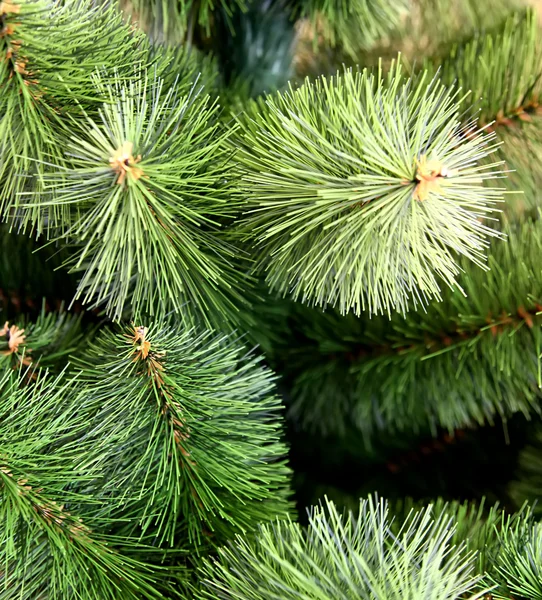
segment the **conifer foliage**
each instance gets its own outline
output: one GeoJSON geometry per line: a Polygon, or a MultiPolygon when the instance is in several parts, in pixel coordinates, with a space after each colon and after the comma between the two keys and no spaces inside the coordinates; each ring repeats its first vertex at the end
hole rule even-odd
{"type": "Polygon", "coordinates": [[[461,0],[0,0],[0,600],[134,600],[168,598],[211,600],[440,600],[474,598],[542,600],[542,531],[538,502],[542,494],[542,223],[540,210],[542,97],[541,14],[523,1],[461,0]],[[474,465],[488,436],[507,437],[507,459],[496,482],[466,482],[462,494],[446,487],[447,472],[439,471],[439,499],[435,480],[423,482],[418,498],[408,498],[396,466],[446,455],[468,435],[474,465]]]}
{"type": "Polygon", "coordinates": [[[487,238],[495,233],[481,221],[491,213],[502,196],[500,190],[484,187],[483,183],[500,176],[499,165],[479,166],[476,161],[492,153],[492,136],[473,133],[467,138],[458,114],[457,95],[439,82],[404,78],[399,64],[391,68],[385,79],[380,72],[346,73],[312,83],[254,105],[246,117],[242,117],[239,160],[242,171],[241,190],[248,209],[246,229],[258,248],[257,267],[264,273],[270,288],[309,304],[337,307],[343,312],[387,313],[406,310],[409,303],[425,305],[429,299],[440,294],[441,284],[456,284],[458,252],[483,265],[487,238]]]}
{"type": "Polygon", "coordinates": [[[96,461],[100,464],[101,478],[93,498],[103,497],[126,527],[161,544],[179,549],[203,545],[207,536],[215,541],[228,539],[233,531],[249,531],[273,515],[287,516],[289,510],[288,495],[289,470],[285,464],[286,449],[280,438],[280,401],[274,393],[274,383],[270,372],[231,339],[211,338],[206,334],[197,336],[186,330],[155,325],[132,327],[120,332],[106,331],[90,344],[76,379],[83,388],[78,403],[92,412],[91,435],[100,451],[96,461]],[[123,398],[121,407],[116,401],[123,398]]]}

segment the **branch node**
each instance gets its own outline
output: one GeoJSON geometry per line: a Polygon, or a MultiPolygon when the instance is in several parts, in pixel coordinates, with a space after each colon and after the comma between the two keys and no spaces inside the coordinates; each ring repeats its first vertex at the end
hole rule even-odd
{"type": "Polygon", "coordinates": [[[135,165],[141,161],[141,154],[134,158],[133,153],[133,142],[125,141],[112,155],[109,159],[109,163],[111,167],[118,175],[117,184],[122,185],[124,182],[126,177],[128,176],[135,180],[140,179],[143,175],[143,170],[135,165]]]}
{"type": "Polygon", "coordinates": [[[442,194],[441,184],[443,179],[455,175],[453,171],[444,166],[440,160],[428,160],[426,155],[422,155],[417,161],[417,170],[415,180],[418,182],[414,190],[413,197],[419,201],[425,201],[428,197],[430,193],[442,194]]]}

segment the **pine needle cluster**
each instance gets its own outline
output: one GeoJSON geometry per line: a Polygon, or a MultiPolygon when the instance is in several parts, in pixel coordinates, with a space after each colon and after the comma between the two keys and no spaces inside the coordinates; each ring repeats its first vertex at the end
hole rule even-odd
{"type": "Polygon", "coordinates": [[[178,598],[187,583],[186,566],[239,532],[247,534],[263,521],[292,514],[285,446],[281,440],[280,401],[275,395],[272,375],[232,340],[159,326],[103,331],[89,341],[79,335],[79,321],[59,314],[55,322],[50,315],[24,327],[8,324],[0,333],[5,342],[0,348],[0,439],[3,443],[0,458],[0,535],[5,572],[2,585],[28,599],[44,593],[47,597],[116,598],[161,598],[164,592],[178,598]],[[68,353],[73,355],[80,354],[70,370],[48,375],[44,367],[61,365],[68,353]]]}
{"type": "Polygon", "coordinates": [[[291,383],[290,416],[302,427],[328,434],[344,432],[346,426],[354,424],[368,439],[378,431],[410,430],[435,432],[437,428],[456,429],[521,412],[527,415],[539,412],[541,339],[540,318],[542,291],[539,258],[542,240],[542,222],[530,220],[508,227],[506,240],[496,240],[490,248],[487,273],[465,260],[461,263],[464,294],[446,289],[442,302],[433,304],[425,311],[411,312],[403,316],[368,318],[301,308],[293,304],[274,322],[276,327],[283,327],[284,339],[288,340],[287,326],[299,342],[293,347],[293,341],[273,359],[291,383]],[[441,393],[444,385],[449,392],[445,395],[441,393]]]}
{"type": "Polygon", "coordinates": [[[361,500],[357,513],[340,514],[333,502],[327,500],[310,512],[306,530],[290,520],[261,526],[254,540],[249,541],[239,538],[220,551],[216,559],[204,561],[201,589],[196,593],[196,598],[215,599],[237,598],[244,600],[291,598],[385,599],[428,598],[436,600],[452,598],[484,598],[490,591],[493,598],[510,598],[510,594],[533,599],[541,598],[539,576],[541,529],[527,509],[512,517],[495,506],[486,514],[475,506],[439,503],[420,509],[413,509],[403,518],[394,516],[387,502],[369,497],[361,500]]]}
{"type": "Polygon", "coordinates": [[[491,14],[484,0],[449,0],[136,0],[121,3],[98,0],[0,0],[0,373],[0,599],[101,600],[183,599],[291,600],[301,598],[446,600],[463,598],[542,599],[542,531],[534,503],[541,494],[540,430],[542,375],[542,222],[540,218],[542,57],[536,12],[499,1],[491,14]],[[528,443],[519,453],[517,477],[505,489],[513,515],[495,505],[435,502],[391,504],[372,496],[351,502],[357,511],[348,513],[328,499],[299,517],[292,488],[304,477],[290,468],[286,435],[324,446],[333,438],[368,458],[377,436],[431,436],[508,420],[517,414],[534,421],[528,443]],[[291,83],[297,32],[308,28],[320,77],[291,83]],[[422,33],[402,59],[395,50],[417,31],[422,33]],[[320,64],[322,43],[333,63],[333,74],[320,64]],[[339,54],[360,65],[337,70],[339,54]],[[419,60],[411,61],[417,47],[426,48],[419,60]]]}
{"type": "Polygon", "coordinates": [[[346,72],[329,79],[321,79],[253,104],[248,114],[240,119],[240,132],[235,136],[241,172],[241,197],[247,209],[246,238],[256,249],[256,271],[264,275],[271,289],[312,305],[338,307],[341,313],[389,313],[427,304],[431,298],[439,298],[443,286],[455,286],[459,270],[456,256],[463,255],[482,267],[488,238],[496,233],[480,221],[488,217],[503,197],[498,187],[483,186],[502,175],[498,163],[481,166],[476,162],[494,152],[493,136],[481,132],[465,135],[472,125],[463,126],[459,118],[459,93],[444,87],[438,80],[407,79],[398,63],[385,75],[379,72],[346,72]]]}

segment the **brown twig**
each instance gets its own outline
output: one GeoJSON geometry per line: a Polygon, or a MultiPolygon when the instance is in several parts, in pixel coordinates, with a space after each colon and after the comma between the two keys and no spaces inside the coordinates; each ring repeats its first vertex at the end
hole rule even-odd
{"type": "MultiPolygon", "coordinates": [[[[399,345],[390,343],[377,345],[365,344],[357,345],[343,355],[349,362],[383,356],[395,355],[412,351],[420,351],[424,354],[428,355],[443,349],[450,348],[457,344],[466,342],[490,331],[494,338],[506,331],[524,324],[530,329],[534,327],[536,322],[542,317],[542,305],[537,304],[527,310],[523,305],[519,307],[515,314],[502,313],[498,318],[488,315],[485,326],[472,327],[472,329],[464,328],[444,331],[437,337],[430,337],[426,336],[424,340],[416,343],[405,342],[399,345]]],[[[334,354],[334,359],[338,356],[334,354]]]]}

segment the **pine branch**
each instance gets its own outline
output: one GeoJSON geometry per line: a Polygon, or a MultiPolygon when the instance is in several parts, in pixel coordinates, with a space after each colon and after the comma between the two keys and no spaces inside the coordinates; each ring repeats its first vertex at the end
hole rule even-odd
{"type": "Polygon", "coordinates": [[[89,415],[82,410],[76,410],[74,380],[67,380],[62,377],[48,378],[41,374],[31,385],[26,382],[25,371],[8,371],[0,376],[0,558],[2,563],[1,584],[6,597],[44,597],[93,599],[162,598],[156,587],[160,569],[152,569],[141,562],[119,555],[111,546],[111,540],[94,530],[91,522],[71,510],[70,505],[83,502],[72,484],[91,480],[95,475],[81,460],[91,448],[82,436],[86,429],[89,415]]]}
{"type": "Polygon", "coordinates": [[[498,32],[481,33],[466,44],[456,46],[444,61],[438,60],[435,64],[439,64],[439,75],[446,84],[456,83],[463,89],[472,91],[472,98],[479,99],[479,125],[495,130],[502,143],[498,150],[498,155],[512,172],[505,183],[509,190],[516,192],[517,196],[508,203],[507,211],[521,212],[539,204],[539,192],[542,174],[537,157],[542,154],[542,48],[540,42],[540,26],[533,10],[512,16],[498,32]]]}
{"type": "Polygon", "coordinates": [[[493,598],[506,600],[510,598],[521,597],[537,600],[542,599],[542,526],[539,522],[535,522],[530,516],[525,519],[518,519],[513,517],[503,518],[503,522],[499,532],[498,547],[491,559],[492,563],[488,581],[499,586],[493,593],[493,598]]]}
{"type": "MultiPolygon", "coordinates": [[[[483,576],[480,587],[491,588],[490,598],[508,600],[512,598],[528,598],[533,600],[542,598],[541,576],[542,562],[542,532],[539,524],[533,517],[532,509],[526,504],[517,513],[509,514],[495,505],[487,511],[482,500],[481,504],[452,502],[448,504],[440,499],[435,503],[433,511],[436,518],[448,515],[457,524],[451,542],[455,544],[463,544],[466,552],[476,552],[477,557],[476,572],[483,576]]],[[[403,507],[396,507],[396,514],[400,515],[400,524],[409,511],[418,507],[408,500],[403,507]]]]}
{"type": "Polygon", "coordinates": [[[309,19],[312,25],[317,31],[326,48],[340,46],[347,56],[354,58],[361,48],[368,49],[387,34],[394,30],[404,18],[411,7],[407,0],[339,0],[298,0],[292,3],[297,4],[298,16],[309,19]]]}
{"type": "Polygon", "coordinates": [[[151,77],[142,69],[138,77],[126,84],[120,79],[115,86],[97,76],[93,78],[97,94],[106,98],[98,120],[87,117],[84,124],[74,121],[63,164],[43,178],[50,197],[44,202],[53,209],[70,206],[71,224],[63,238],[70,244],[70,257],[66,264],[73,273],[82,273],[76,297],[92,307],[104,305],[107,314],[117,321],[129,310],[130,316],[175,312],[191,324],[198,322],[217,327],[236,321],[239,309],[247,300],[240,290],[241,282],[247,280],[239,270],[239,252],[228,242],[219,228],[236,213],[228,199],[232,184],[230,173],[230,151],[224,146],[228,133],[221,129],[216,118],[217,107],[195,82],[188,91],[187,81],[166,91],[161,80],[151,77]]]}
{"type": "Polygon", "coordinates": [[[475,162],[491,154],[493,138],[480,133],[466,140],[464,126],[459,125],[458,96],[435,81],[405,79],[398,64],[387,75],[347,72],[332,79],[306,83],[297,90],[268,97],[265,103],[257,103],[241,122],[241,133],[234,138],[243,179],[240,196],[248,212],[242,231],[256,247],[256,267],[273,290],[309,304],[337,307],[342,311],[378,313],[404,312],[412,305],[424,306],[432,298],[440,298],[442,285],[456,286],[460,269],[456,256],[462,254],[483,268],[488,237],[496,233],[480,221],[490,215],[501,198],[500,189],[483,187],[501,175],[497,165],[478,167],[475,162]]]}
{"type": "MultiPolygon", "coordinates": [[[[408,17],[401,25],[397,33],[401,36],[408,37],[410,44],[414,46],[413,59],[442,52],[442,48],[451,43],[455,44],[458,39],[466,39],[479,31],[489,31],[501,26],[504,20],[515,12],[524,9],[528,3],[523,0],[415,0],[411,6],[412,9],[408,17]],[[416,47],[417,43],[422,44],[416,47]]],[[[392,41],[397,48],[397,36],[392,41]]]]}
{"type": "Polygon", "coordinates": [[[65,117],[66,110],[73,116],[79,112],[81,107],[96,107],[97,100],[103,100],[89,95],[88,74],[107,65],[115,65],[120,72],[133,69],[133,64],[145,58],[148,51],[141,38],[122,25],[119,14],[112,8],[100,5],[93,8],[81,0],[54,1],[46,0],[3,1],[0,21],[0,90],[0,220],[10,220],[20,230],[28,229],[40,234],[69,221],[69,206],[62,204],[44,207],[40,204],[46,161],[64,166],[64,142],[69,132],[69,126],[65,117]],[[21,194],[23,193],[33,192],[37,203],[29,210],[21,210],[21,194]]]}
{"type": "Polygon", "coordinates": [[[423,431],[442,427],[449,430],[487,421],[492,422],[495,415],[505,417],[518,411],[528,415],[539,410],[540,383],[541,321],[540,310],[542,295],[539,257],[542,243],[542,223],[526,222],[508,229],[509,240],[493,242],[489,258],[490,272],[480,271],[466,261],[461,264],[466,295],[447,290],[442,303],[432,305],[427,311],[397,315],[390,321],[385,318],[365,318],[297,309],[297,325],[298,347],[283,352],[277,363],[292,387],[289,416],[303,427],[324,433],[344,431],[347,423],[358,427],[367,440],[379,430],[406,430],[423,431]]]}
{"type": "Polygon", "coordinates": [[[84,313],[72,314],[64,311],[62,305],[58,312],[48,312],[44,306],[36,318],[31,320],[20,315],[14,320],[3,321],[0,325],[0,369],[15,369],[28,368],[32,379],[36,379],[36,370],[46,370],[57,373],[65,369],[70,359],[84,354],[90,340],[96,335],[97,323],[90,321],[84,313]]]}
{"type": "Polygon", "coordinates": [[[464,555],[463,547],[452,547],[453,523],[445,515],[435,518],[431,507],[412,514],[396,534],[391,529],[392,523],[386,502],[369,499],[360,501],[359,513],[341,516],[330,501],[310,513],[306,532],[296,523],[284,521],[261,526],[255,540],[237,538],[232,544],[219,550],[218,559],[206,561],[201,571],[202,584],[194,597],[203,599],[276,600],[296,599],[300,597],[345,600],[353,598],[387,600],[428,597],[434,600],[457,598],[473,590],[478,581],[473,575],[474,555],[464,555]]]}
{"type": "MultiPolygon", "coordinates": [[[[529,0],[409,0],[408,9],[397,23],[397,15],[393,15],[390,23],[394,23],[394,27],[388,27],[386,34],[381,36],[368,47],[362,31],[355,38],[355,30],[347,39],[352,49],[342,47],[339,36],[337,48],[330,48],[328,39],[323,35],[322,24],[316,22],[316,27],[309,22],[300,23],[300,41],[296,58],[298,76],[318,76],[322,74],[333,75],[339,65],[372,67],[382,63],[389,65],[400,53],[406,64],[419,64],[423,57],[446,55],[452,46],[460,41],[465,42],[478,32],[487,32],[502,28],[503,21],[517,11],[524,9],[529,0]]],[[[347,25],[346,31],[352,31],[347,25]]]]}
{"type": "Polygon", "coordinates": [[[532,10],[512,15],[498,31],[480,32],[467,43],[456,45],[444,60],[435,59],[426,62],[426,67],[434,71],[436,66],[443,82],[448,85],[455,83],[465,90],[470,90],[473,94],[463,102],[463,109],[467,111],[474,100],[479,108],[478,122],[481,127],[493,123],[495,127],[506,126],[514,119],[527,120],[529,111],[536,111],[542,90],[542,48],[538,42],[539,30],[536,13],[532,10]]]}
{"type": "Polygon", "coordinates": [[[117,332],[103,332],[92,345],[77,379],[82,387],[79,402],[88,412],[96,411],[89,426],[96,449],[88,459],[102,470],[94,485],[93,497],[104,504],[105,515],[122,526],[120,535],[140,536],[167,551],[196,553],[210,544],[221,543],[235,532],[252,530],[258,522],[286,515],[290,508],[288,497],[289,470],[285,463],[286,448],[280,440],[279,401],[273,394],[273,382],[269,372],[259,366],[259,360],[243,354],[243,349],[227,338],[211,338],[209,334],[198,336],[180,328],[138,327],[117,332]]]}
{"type": "Polygon", "coordinates": [[[240,600],[274,600],[304,597],[348,599],[353,598],[386,600],[427,597],[432,599],[485,598],[541,598],[540,586],[541,542],[540,524],[535,521],[528,506],[511,516],[495,505],[486,510],[484,500],[480,504],[438,501],[425,506],[408,501],[389,510],[387,502],[369,498],[360,501],[358,514],[340,515],[332,502],[326,499],[324,505],[309,512],[309,524],[305,531],[296,523],[284,521],[261,526],[255,539],[247,540],[239,536],[228,546],[220,549],[216,559],[207,559],[200,570],[201,584],[194,597],[217,600],[234,597],[240,600]]]}

